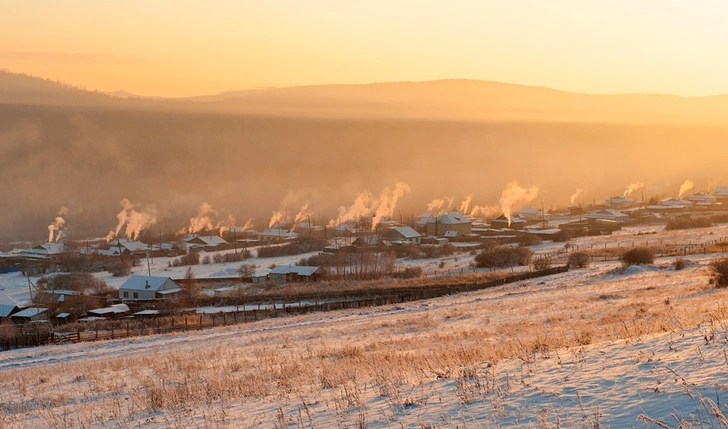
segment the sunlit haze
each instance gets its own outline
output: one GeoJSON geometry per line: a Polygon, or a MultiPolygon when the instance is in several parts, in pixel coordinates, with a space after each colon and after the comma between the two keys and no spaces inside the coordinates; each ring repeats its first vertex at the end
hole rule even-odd
{"type": "Polygon", "coordinates": [[[256,2],[252,1],[82,1],[0,0],[0,68],[63,81],[93,90],[110,91],[124,90],[135,94],[173,97],[212,94],[227,90],[319,84],[418,81],[452,78],[464,78],[526,84],[587,93],[667,93],[688,96],[728,93],[728,28],[725,24],[725,2],[717,1],[620,0],[616,1],[461,1],[457,2],[379,1],[358,2],[329,0],[256,2]]]}

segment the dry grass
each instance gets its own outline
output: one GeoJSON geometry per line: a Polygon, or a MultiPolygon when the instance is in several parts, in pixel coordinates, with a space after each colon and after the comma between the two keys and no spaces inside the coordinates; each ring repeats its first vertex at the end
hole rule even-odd
{"type": "MultiPolygon", "coordinates": [[[[226,414],[227,404],[263,401],[301,401],[300,416],[278,415],[276,427],[286,427],[286,421],[297,427],[314,427],[307,398],[313,398],[337,417],[353,419],[349,427],[366,427],[365,397],[371,391],[385,399],[391,410],[410,410],[427,402],[428,394],[417,390],[433,379],[452,379],[456,395],[463,404],[484,398],[485,393],[509,389],[496,383],[490,366],[513,356],[522,361],[526,372],[542,356],[549,356],[559,350],[574,350],[591,343],[621,339],[635,340],[657,332],[675,331],[728,318],[728,290],[708,288],[704,270],[694,269],[695,282],[675,282],[669,289],[637,287],[627,281],[606,282],[599,294],[575,285],[569,300],[548,299],[555,290],[545,287],[512,299],[502,299],[497,306],[487,302],[507,291],[521,289],[521,285],[439,300],[410,304],[420,308],[402,314],[395,306],[369,319],[350,321],[351,312],[334,313],[334,323],[316,314],[219,329],[225,340],[186,342],[180,346],[127,355],[85,359],[81,365],[74,361],[0,372],[0,427],[132,427],[149,418],[168,427],[236,427],[239,423],[226,414]]],[[[504,405],[493,402],[494,413],[504,405]]],[[[654,275],[675,275],[663,271],[654,275]]]]}

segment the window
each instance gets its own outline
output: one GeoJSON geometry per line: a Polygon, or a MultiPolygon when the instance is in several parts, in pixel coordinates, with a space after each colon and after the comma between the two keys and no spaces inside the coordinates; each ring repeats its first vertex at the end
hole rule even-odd
{"type": "Polygon", "coordinates": [[[134,292],[133,295],[134,299],[138,299],[139,298],[138,293],[139,292],[134,292]]]}
{"type": "Polygon", "coordinates": [[[124,291],[123,293],[123,297],[126,298],[130,297],[129,296],[129,292],[128,291],[124,291]]]}

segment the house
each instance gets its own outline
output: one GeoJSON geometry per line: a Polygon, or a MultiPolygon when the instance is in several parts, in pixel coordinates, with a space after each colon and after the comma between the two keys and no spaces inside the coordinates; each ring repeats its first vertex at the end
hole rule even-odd
{"type": "Polygon", "coordinates": [[[90,316],[109,318],[115,318],[120,316],[129,314],[130,310],[129,305],[121,303],[123,304],[118,304],[112,305],[108,307],[95,309],[93,310],[88,310],[87,313],[90,316]]]}
{"type": "Polygon", "coordinates": [[[314,266],[277,266],[269,272],[269,278],[277,284],[282,284],[292,282],[311,282],[318,281],[323,276],[324,272],[322,268],[314,266]]]}
{"type": "Polygon", "coordinates": [[[714,194],[717,198],[722,199],[728,199],[728,187],[722,187],[720,186],[715,188],[715,190],[714,194]]]}
{"type": "Polygon", "coordinates": [[[151,276],[132,275],[126,282],[119,287],[119,297],[123,299],[163,299],[176,298],[182,290],[180,286],[169,277],[151,276]]]}
{"type": "Polygon", "coordinates": [[[11,315],[12,319],[22,323],[28,322],[48,320],[47,319],[48,308],[43,308],[31,307],[11,315]]]}
{"type": "Polygon", "coordinates": [[[389,242],[376,235],[367,235],[365,236],[361,236],[354,240],[351,244],[354,248],[361,249],[378,249],[392,246],[389,242]]]}
{"type": "Polygon", "coordinates": [[[298,234],[294,232],[284,229],[276,228],[278,229],[266,229],[263,231],[258,233],[258,240],[265,242],[276,242],[288,240],[292,240],[298,238],[298,234]]]}
{"type": "Polygon", "coordinates": [[[410,227],[406,226],[407,227],[399,227],[390,229],[386,231],[382,234],[382,238],[391,242],[397,242],[413,244],[419,244],[421,240],[422,235],[410,227]]]}
{"type": "Polygon", "coordinates": [[[697,193],[686,197],[685,200],[689,201],[699,206],[708,206],[716,203],[718,198],[716,196],[705,193],[697,193]]]}
{"type": "Polygon", "coordinates": [[[38,260],[48,260],[52,262],[57,262],[66,258],[74,256],[78,254],[78,252],[67,247],[62,243],[44,243],[29,249],[25,249],[21,251],[20,256],[23,259],[38,260]]]}
{"type": "Polygon", "coordinates": [[[9,297],[4,293],[0,290],[0,319],[9,317],[15,313],[21,311],[16,302],[9,297]]]}
{"type": "Polygon", "coordinates": [[[151,250],[148,245],[139,241],[134,241],[126,239],[121,238],[117,238],[109,242],[108,245],[110,246],[109,250],[118,254],[120,253],[125,254],[133,254],[142,255],[151,250]]]}
{"type": "Polygon", "coordinates": [[[444,236],[449,231],[455,231],[455,236],[460,237],[471,233],[472,227],[472,223],[469,218],[459,213],[454,212],[441,215],[427,220],[426,227],[427,235],[436,236],[444,236]]]}
{"type": "Polygon", "coordinates": [[[543,210],[536,208],[530,208],[522,208],[515,213],[520,219],[528,221],[529,220],[538,220],[543,218],[543,210]]]}
{"type": "Polygon", "coordinates": [[[491,229],[507,229],[520,230],[524,228],[526,224],[526,221],[517,216],[511,216],[510,220],[503,214],[500,216],[492,220],[490,226],[491,229]]]}
{"type": "Polygon", "coordinates": [[[636,204],[636,200],[630,198],[626,196],[616,196],[605,200],[606,207],[613,209],[618,209],[627,208],[636,204]]]}
{"type": "Polygon", "coordinates": [[[220,236],[201,236],[193,234],[186,237],[184,240],[189,251],[194,253],[203,250],[210,252],[210,251],[225,250],[229,249],[229,243],[220,236]]]}
{"type": "Polygon", "coordinates": [[[621,212],[615,210],[609,209],[605,209],[590,213],[584,216],[586,219],[593,220],[603,220],[619,222],[624,222],[628,220],[628,216],[621,212]]]}

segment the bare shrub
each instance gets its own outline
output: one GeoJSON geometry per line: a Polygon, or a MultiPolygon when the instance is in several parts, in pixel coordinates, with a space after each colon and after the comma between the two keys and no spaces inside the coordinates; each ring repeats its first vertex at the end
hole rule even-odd
{"type": "Polygon", "coordinates": [[[253,275],[257,266],[254,264],[243,263],[238,269],[238,272],[242,280],[243,279],[248,279],[252,278],[253,275]]]}
{"type": "Polygon", "coordinates": [[[690,229],[710,227],[713,226],[713,220],[710,218],[692,218],[688,216],[686,217],[681,217],[670,219],[667,221],[665,229],[669,231],[672,230],[690,229]]]}
{"type": "Polygon", "coordinates": [[[414,267],[407,267],[403,270],[393,273],[392,277],[402,279],[408,279],[420,277],[422,274],[422,267],[412,266],[414,267]]]}
{"type": "Polygon", "coordinates": [[[728,257],[721,257],[723,258],[716,259],[710,262],[708,266],[710,274],[710,281],[715,287],[720,288],[728,287],[728,257]]]}
{"type": "Polygon", "coordinates": [[[646,264],[652,264],[654,261],[654,257],[655,257],[653,249],[646,247],[636,247],[622,253],[620,259],[624,266],[628,266],[646,264]]]}
{"type": "Polygon", "coordinates": [[[132,267],[130,263],[119,261],[118,260],[106,265],[106,267],[109,273],[110,273],[115,277],[120,277],[127,276],[131,274],[131,269],[132,267]]]}
{"type": "Polygon", "coordinates": [[[674,260],[672,264],[673,268],[677,271],[684,269],[688,266],[687,265],[686,261],[682,258],[678,258],[674,260]]]}
{"type": "Polygon", "coordinates": [[[586,268],[589,266],[590,258],[588,253],[580,251],[570,253],[568,260],[568,264],[569,268],[586,268]]]}
{"type": "Polygon", "coordinates": [[[535,270],[545,270],[551,268],[552,264],[552,261],[550,257],[541,255],[541,256],[536,257],[533,261],[532,265],[535,270]]]}
{"type": "Polygon", "coordinates": [[[485,268],[511,267],[518,266],[526,266],[530,264],[533,252],[528,249],[521,247],[502,246],[489,249],[485,249],[478,254],[475,258],[476,267],[485,268]]]}
{"type": "MultiPolygon", "coordinates": [[[[201,259],[201,263],[207,265],[208,265],[211,263],[211,259],[210,255],[206,255],[201,259]]],[[[216,254],[215,256],[217,256],[216,254]]]]}

